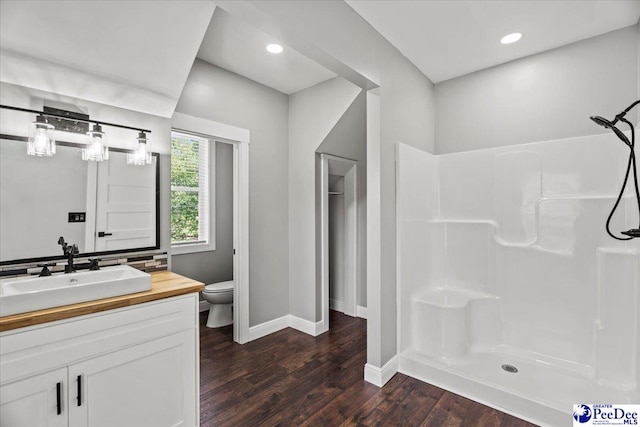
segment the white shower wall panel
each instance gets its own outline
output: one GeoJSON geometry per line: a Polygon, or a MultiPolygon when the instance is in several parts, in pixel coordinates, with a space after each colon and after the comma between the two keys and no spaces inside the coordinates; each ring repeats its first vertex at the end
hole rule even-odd
{"type": "MultiPolygon", "coordinates": [[[[399,145],[396,154],[397,161],[406,166],[397,170],[397,182],[403,184],[397,186],[398,196],[397,200],[402,201],[397,208],[402,214],[403,220],[398,222],[398,232],[405,236],[404,245],[398,248],[399,256],[398,280],[402,280],[407,291],[403,294],[397,294],[402,306],[411,305],[411,295],[424,287],[428,280],[438,281],[440,276],[443,237],[438,234],[440,230],[431,226],[430,221],[438,216],[437,175],[437,158],[433,155],[406,145],[399,145]]],[[[411,319],[411,311],[398,312],[402,319],[399,323],[406,325],[398,331],[400,338],[399,343],[410,343],[414,325],[411,319]]]]}
{"type": "Polygon", "coordinates": [[[471,152],[436,156],[438,164],[440,218],[450,220],[466,219],[475,220],[493,220],[493,169],[487,166],[493,164],[494,154],[491,150],[480,150],[471,152]]]}
{"type": "MultiPolygon", "coordinates": [[[[409,360],[425,360],[433,367],[443,362],[449,372],[472,372],[477,359],[518,360],[523,364],[539,367],[549,373],[549,384],[565,375],[576,380],[564,392],[560,381],[556,400],[549,399],[548,407],[570,412],[570,402],[614,396],[621,402],[640,399],[640,239],[625,242],[612,239],[605,231],[605,222],[619,192],[627,164],[628,150],[613,134],[600,135],[436,156],[399,144],[397,179],[399,353],[407,352],[406,365],[401,357],[400,366],[413,366],[409,360]]],[[[637,208],[630,185],[610,226],[615,233],[638,227],[637,208]]],[[[539,390],[521,385],[517,394],[540,402],[539,390]]]]}

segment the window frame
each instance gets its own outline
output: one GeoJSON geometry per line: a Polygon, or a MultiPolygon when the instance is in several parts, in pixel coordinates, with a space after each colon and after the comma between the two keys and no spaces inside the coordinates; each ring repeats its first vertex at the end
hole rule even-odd
{"type": "MultiPolygon", "coordinates": [[[[206,140],[208,144],[208,160],[207,164],[208,186],[208,210],[207,214],[208,218],[208,235],[206,241],[188,242],[181,243],[175,242],[171,239],[170,246],[172,255],[177,255],[211,251],[215,251],[216,247],[215,208],[215,186],[216,142],[213,137],[192,132],[186,130],[171,128],[171,138],[176,134],[194,137],[200,139],[206,140]]],[[[170,187],[169,191],[170,199],[170,207],[171,205],[171,194],[173,187],[170,181],[170,187]]],[[[170,162],[170,175],[171,173],[171,160],[170,162]]],[[[170,224],[170,235],[171,237],[171,222],[170,224]]]]}

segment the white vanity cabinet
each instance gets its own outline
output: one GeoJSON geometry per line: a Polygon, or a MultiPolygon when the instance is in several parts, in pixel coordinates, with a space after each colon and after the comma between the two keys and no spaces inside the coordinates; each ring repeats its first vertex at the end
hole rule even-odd
{"type": "Polygon", "coordinates": [[[154,427],[173,426],[194,427],[199,424],[199,351],[197,293],[184,295],[78,317],[0,333],[0,427],[13,427],[66,426],[73,427],[154,427]]]}

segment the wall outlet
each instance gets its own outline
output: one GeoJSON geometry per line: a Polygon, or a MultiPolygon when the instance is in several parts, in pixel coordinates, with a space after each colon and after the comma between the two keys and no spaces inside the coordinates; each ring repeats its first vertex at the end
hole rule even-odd
{"type": "Polygon", "coordinates": [[[84,223],[86,219],[86,213],[84,212],[69,212],[68,217],[68,222],[71,223],[84,223]]]}

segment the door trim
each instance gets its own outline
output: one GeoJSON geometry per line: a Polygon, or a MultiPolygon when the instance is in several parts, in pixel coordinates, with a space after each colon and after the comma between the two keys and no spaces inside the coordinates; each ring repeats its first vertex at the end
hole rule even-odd
{"type": "Polygon", "coordinates": [[[243,344],[249,341],[249,312],[250,308],[249,295],[249,175],[249,159],[250,131],[245,129],[176,112],[172,118],[172,129],[201,134],[218,142],[229,143],[233,145],[233,160],[234,164],[233,177],[233,239],[235,254],[233,260],[234,289],[233,316],[233,337],[235,342],[243,344]]]}

